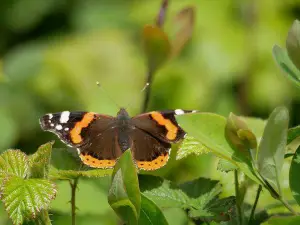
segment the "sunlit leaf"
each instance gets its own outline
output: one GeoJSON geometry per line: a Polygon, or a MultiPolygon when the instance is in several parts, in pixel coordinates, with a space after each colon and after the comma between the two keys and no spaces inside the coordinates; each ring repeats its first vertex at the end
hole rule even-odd
{"type": "Polygon", "coordinates": [[[229,172],[234,170],[238,168],[236,165],[227,160],[220,158],[218,164],[217,169],[223,172],[229,172]]]}
{"type": "Polygon", "coordinates": [[[174,19],[173,26],[174,31],[175,30],[174,35],[173,33],[171,41],[172,51],[172,56],[175,56],[179,54],[185,45],[190,39],[192,35],[194,27],[195,19],[195,11],[193,7],[186,7],[179,12],[174,19]]]}
{"type": "Polygon", "coordinates": [[[194,154],[198,156],[202,154],[208,153],[210,151],[206,146],[202,144],[194,138],[188,135],[187,135],[179,147],[176,157],[177,160],[183,159],[184,158],[191,154],[194,154]]]}
{"type": "Polygon", "coordinates": [[[290,188],[292,192],[294,198],[300,206],[300,184],[299,180],[300,170],[300,148],[298,148],[298,149],[293,157],[290,169],[289,176],[289,180],[290,188]]]}
{"type": "Polygon", "coordinates": [[[109,190],[108,201],[111,206],[123,221],[129,224],[137,224],[140,213],[141,201],[141,197],[139,187],[137,174],[137,170],[132,158],[131,151],[127,149],[122,155],[116,164],[114,168],[112,178],[112,182],[109,190]]]}
{"type": "Polygon", "coordinates": [[[275,216],[271,218],[262,224],[263,225],[298,225],[300,222],[300,216],[275,216]]]}
{"type": "Polygon", "coordinates": [[[273,55],[277,63],[280,67],[287,75],[288,79],[290,80],[299,87],[300,85],[300,72],[292,62],[289,58],[289,57],[286,50],[283,49],[276,45],[273,48],[273,55]]]}
{"type": "Polygon", "coordinates": [[[152,201],[142,194],[141,195],[141,206],[140,215],[138,223],[140,225],[155,225],[157,224],[162,225],[166,225],[168,224],[162,212],[156,204],[152,201]]]}
{"type": "Polygon", "coordinates": [[[25,153],[24,153],[19,150],[7,150],[7,151],[0,155],[0,173],[1,171],[9,175],[13,175],[17,176],[21,178],[25,178],[29,173],[29,167],[28,158],[25,153]]]}
{"type": "Polygon", "coordinates": [[[238,158],[234,151],[231,147],[226,140],[224,133],[226,124],[226,119],[219,115],[211,113],[195,113],[191,114],[186,114],[182,116],[177,116],[176,118],[179,123],[187,133],[195,138],[209,149],[218,156],[224,159],[229,161],[234,164],[253,180],[260,184],[260,182],[254,174],[251,164],[248,163],[238,158]]]}
{"type": "Polygon", "coordinates": [[[171,48],[167,35],[158,27],[151,25],[146,25],[143,30],[143,37],[144,49],[146,56],[149,70],[151,73],[155,72],[158,68],[162,66],[162,64],[166,62],[170,55],[171,48]]]}
{"type": "Polygon", "coordinates": [[[47,180],[41,179],[27,179],[25,180],[19,177],[15,176],[5,180],[0,192],[1,194],[1,199],[9,216],[16,225],[22,224],[25,219],[32,219],[37,217],[38,213],[42,210],[47,210],[50,205],[50,201],[55,198],[56,192],[56,186],[51,182],[47,180]]]}
{"type": "Polygon", "coordinates": [[[299,69],[300,69],[300,22],[297,20],[295,20],[292,25],[288,33],[287,39],[286,40],[286,44],[287,52],[289,57],[292,61],[295,66],[299,69]]]}
{"type": "Polygon", "coordinates": [[[290,128],[288,131],[287,144],[289,144],[294,140],[299,137],[300,137],[300,126],[295,126],[297,127],[290,128]]]}
{"type": "Polygon", "coordinates": [[[289,119],[289,115],[288,110],[284,107],[278,107],[271,113],[264,131],[263,137],[260,143],[259,148],[257,162],[257,167],[260,174],[274,189],[280,193],[281,191],[279,178],[283,164],[286,144],[289,119]]]}
{"type": "Polygon", "coordinates": [[[30,177],[35,178],[48,178],[49,169],[50,163],[51,158],[52,146],[54,143],[55,142],[49,142],[39,147],[37,151],[32,155],[29,156],[30,176],[30,177]]]}

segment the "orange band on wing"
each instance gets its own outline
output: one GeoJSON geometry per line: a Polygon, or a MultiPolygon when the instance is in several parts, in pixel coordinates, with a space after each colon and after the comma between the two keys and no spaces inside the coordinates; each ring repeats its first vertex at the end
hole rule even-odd
{"type": "Polygon", "coordinates": [[[94,119],[95,114],[91,112],[89,112],[84,115],[81,121],[77,122],[74,127],[70,132],[70,136],[73,143],[77,144],[82,142],[82,138],[80,134],[81,134],[82,129],[87,127],[94,119]]]}
{"type": "Polygon", "coordinates": [[[82,154],[82,153],[79,155],[83,163],[91,167],[96,168],[109,168],[113,167],[116,163],[116,160],[100,160],[92,156],[87,154],[82,154]]]}
{"type": "Polygon", "coordinates": [[[151,117],[160,125],[165,126],[168,132],[167,133],[167,139],[172,140],[176,139],[178,129],[176,125],[173,124],[171,120],[167,119],[164,118],[163,115],[157,112],[151,112],[151,117]]]}
{"type": "Polygon", "coordinates": [[[137,165],[139,169],[150,170],[154,170],[158,169],[162,167],[167,163],[169,156],[169,155],[167,152],[165,155],[161,155],[155,159],[151,161],[136,161],[137,165]]]}

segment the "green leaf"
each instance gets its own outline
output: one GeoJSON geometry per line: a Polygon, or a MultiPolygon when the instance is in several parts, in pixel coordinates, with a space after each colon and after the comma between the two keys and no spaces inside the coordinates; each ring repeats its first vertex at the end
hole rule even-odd
{"type": "Polygon", "coordinates": [[[122,155],[115,166],[113,172],[112,178],[112,182],[109,190],[108,201],[111,206],[124,222],[126,222],[129,224],[137,224],[140,212],[141,202],[141,197],[139,187],[137,174],[137,170],[132,158],[131,151],[127,149],[122,155]]]}
{"type": "Polygon", "coordinates": [[[24,177],[28,176],[29,171],[29,167],[28,158],[25,153],[24,153],[19,150],[7,150],[7,151],[0,155],[0,172],[2,172],[8,175],[13,175],[17,176],[21,178],[26,178],[24,177]]]}
{"type": "Polygon", "coordinates": [[[171,49],[169,41],[167,35],[158,27],[151,25],[146,25],[143,30],[143,36],[144,48],[148,64],[149,72],[153,73],[166,62],[167,59],[169,58],[171,49]]]}
{"type": "Polygon", "coordinates": [[[285,216],[279,217],[281,216],[278,216],[270,218],[267,222],[263,223],[263,225],[298,225],[300,222],[300,216],[291,216],[287,217],[285,216]]]}
{"type": "Polygon", "coordinates": [[[59,170],[52,166],[50,166],[49,178],[52,180],[69,180],[74,179],[80,177],[95,178],[107,176],[111,175],[113,171],[112,169],[98,169],[82,170],[59,170]]]}
{"type": "Polygon", "coordinates": [[[188,213],[190,217],[200,219],[208,222],[209,221],[216,221],[220,222],[223,221],[227,221],[231,219],[233,210],[234,210],[236,202],[236,198],[232,196],[226,198],[220,199],[213,201],[206,206],[206,211],[200,210],[192,210],[188,213]]]}
{"type": "Polygon", "coordinates": [[[220,214],[220,210],[223,212],[227,212],[228,210],[225,205],[221,204],[221,200],[217,198],[221,192],[221,185],[216,181],[204,178],[200,178],[192,181],[177,185],[170,181],[157,177],[151,176],[139,175],[140,188],[144,195],[155,203],[162,208],[181,208],[188,211],[191,215],[189,216],[200,217],[208,217],[214,219],[220,214]]]}
{"type": "Polygon", "coordinates": [[[140,225],[155,225],[157,224],[162,225],[166,225],[168,224],[165,217],[162,212],[156,204],[145,196],[146,195],[141,194],[141,206],[140,215],[138,223],[140,225]]]}
{"type": "Polygon", "coordinates": [[[29,156],[30,176],[30,177],[35,178],[46,178],[47,180],[48,176],[50,163],[51,158],[52,146],[55,143],[53,142],[49,142],[39,147],[37,151],[32,155],[29,156]]]}
{"type": "Polygon", "coordinates": [[[172,50],[172,57],[173,57],[179,54],[191,37],[193,32],[195,20],[195,9],[192,7],[187,7],[183,9],[175,16],[174,20],[173,25],[175,31],[173,35],[172,36],[171,42],[172,50]]]}
{"type": "Polygon", "coordinates": [[[211,113],[195,113],[191,114],[186,114],[181,116],[177,116],[176,118],[178,122],[189,135],[195,138],[209,149],[218,156],[224,159],[228,160],[235,165],[245,173],[250,178],[258,183],[261,183],[257,178],[254,173],[250,162],[246,162],[237,157],[234,150],[231,147],[226,140],[224,133],[226,124],[226,119],[219,115],[211,113]]]}
{"type": "Polygon", "coordinates": [[[298,148],[298,149],[293,157],[289,173],[289,180],[290,188],[292,192],[294,198],[300,206],[300,184],[299,180],[300,168],[300,148],[298,148]]]}
{"type": "Polygon", "coordinates": [[[25,219],[31,219],[36,218],[41,210],[47,210],[50,205],[50,201],[55,198],[56,192],[56,186],[51,182],[47,180],[41,179],[29,179],[25,180],[19,177],[16,176],[5,179],[0,191],[1,195],[0,197],[4,204],[5,208],[8,213],[9,217],[12,219],[13,223],[17,225],[22,224],[25,219]]]}
{"type": "Polygon", "coordinates": [[[171,182],[158,177],[146,175],[140,175],[139,178],[139,183],[141,192],[147,197],[153,201],[162,208],[187,208],[187,203],[189,199],[188,199],[187,195],[174,184],[171,182]]]}
{"type": "Polygon", "coordinates": [[[271,114],[266,125],[262,139],[260,143],[259,148],[257,162],[257,167],[258,171],[263,178],[277,191],[281,194],[281,190],[280,185],[279,178],[283,164],[286,144],[289,119],[289,115],[288,110],[284,107],[277,107],[271,114]]]}
{"type": "Polygon", "coordinates": [[[237,169],[237,166],[233,164],[229,161],[221,158],[220,160],[219,158],[217,169],[223,172],[229,172],[234,170],[237,169]]]}
{"type": "Polygon", "coordinates": [[[194,138],[188,135],[184,138],[184,139],[179,147],[176,157],[176,160],[179,160],[184,158],[191,154],[195,154],[197,156],[207,153],[210,151],[207,147],[194,138]]]}
{"type": "Polygon", "coordinates": [[[275,59],[275,60],[282,70],[286,73],[289,80],[290,80],[299,87],[300,85],[300,72],[292,62],[289,57],[286,50],[283,49],[276,45],[273,48],[273,55],[275,59]]]}
{"type": "Polygon", "coordinates": [[[290,58],[295,66],[299,69],[300,67],[300,22],[297,20],[295,20],[292,25],[288,33],[288,35],[286,41],[286,46],[289,58],[290,58]]]}
{"type": "Polygon", "coordinates": [[[300,125],[289,129],[288,131],[287,144],[289,144],[295,139],[299,137],[300,137],[300,125]]]}

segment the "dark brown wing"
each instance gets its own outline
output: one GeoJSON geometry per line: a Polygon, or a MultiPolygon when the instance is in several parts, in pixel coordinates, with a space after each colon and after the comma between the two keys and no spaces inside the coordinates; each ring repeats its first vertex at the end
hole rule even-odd
{"type": "Polygon", "coordinates": [[[78,148],[81,160],[90,167],[104,168],[113,167],[115,163],[115,159],[121,155],[121,152],[115,140],[116,136],[116,129],[114,128],[115,122],[115,118],[110,116],[97,114],[92,112],[69,112],[67,111],[59,113],[52,113],[44,115],[40,120],[40,123],[43,130],[55,133],[67,146],[78,148]]]}
{"type": "Polygon", "coordinates": [[[138,128],[132,129],[129,135],[131,142],[131,150],[134,158],[139,169],[150,170],[155,170],[160,168],[166,164],[168,160],[171,144],[163,141],[142,130],[138,128]]]}
{"type": "Polygon", "coordinates": [[[185,134],[184,130],[179,126],[175,118],[176,111],[178,115],[180,111],[181,114],[193,112],[191,111],[181,110],[177,109],[177,110],[162,111],[162,112],[155,111],[138,115],[138,116],[132,118],[132,124],[136,127],[148,133],[164,142],[171,143],[175,143],[184,138],[185,134]]]}
{"type": "Polygon", "coordinates": [[[89,138],[88,142],[78,148],[80,152],[80,157],[83,163],[91,167],[98,168],[110,168],[114,166],[116,162],[117,158],[121,156],[122,152],[118,142],[117,135],[117,127],[112,127],[104,131],[100,131],[100,123],[96,123],[99,121],[97,121],[92,124],[86,134],[89,138]]]}

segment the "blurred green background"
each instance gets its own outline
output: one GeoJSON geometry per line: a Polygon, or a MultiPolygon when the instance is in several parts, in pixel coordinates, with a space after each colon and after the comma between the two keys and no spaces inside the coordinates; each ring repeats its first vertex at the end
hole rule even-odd
{"type": "MultiPolygon", "coordinates": [[[[132,105],[128,109],[131,115],[139,113],[143,97],[140,91],[145,83],[146,66],[142,48],[141,31],[145,24],[153,23],[161,4],[159,0],[1,0],[0,7],[0,145],[1,152],[9,148],[17,148],[28,153],[35,152],[38,146],[50,140],[56,139],[52,133],[42,133],[37,119],[46,113],[67,110],[85,110],[114,115],[120,106],[132,105]],[[100,82],[108,94],[103,93],[96,85],[96,81],[100,82]],[[108,95],[115,101],[109,100],[108,95]]],[[[231,112],[238,114],[267,118],[269,114],[276,106],[284,104],[290,109],[291,125],[300,124],[300,92],[284,78],[272,57],[272,46],[276,43],[284,47],[286,35],[293,20],[300,17],[300,1],[292,0],[279,1],[273,0],[171,0],[167,17],[166,33],[175,14],[185,6],[194,5],[196,9],[196,19],[193,37],[180,56],[170,61],[156,74],[153,84],[149,110],[173,109],[180,108],[213,112],[226,116],[231,112]]],[[[82,180],[79,185],[78,198],[78,224],[116,224],[118,220],[109,206],[106,198],[109,178],[103,178],[95,180],[82,180]]],[[[217,160],[209,154],[198,157],[193,156],[178,162],[172,171],[163,175],[178,182],[202,176],[227,179],[224,195],[232,195],[232,182],[215,169],[217,160]]],[[[70,190],[68,182],[58,182],[59,192],[51,210],[53,224],[70,224],[69,211],[70,190]]],[[[172,225],[189,224],[184,213],[176,209],[163,211],[172,225]]],[[[8,224],[6,214],[0,204],[0,224],[8,224]]],[[[272,199],[266,192],[260,203],[272,199]]],[[[58,140],[54,147],[64,147],[58,140]]],[[[283,180],[285,188],[288,184],[286,176],[283,180]]]]}

